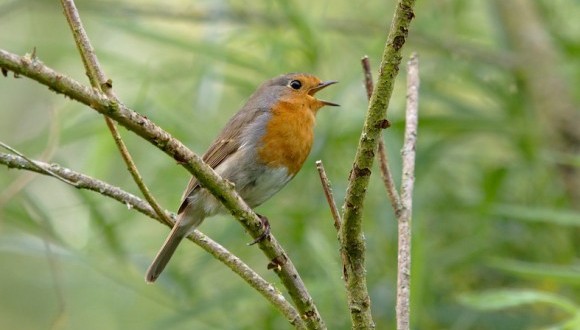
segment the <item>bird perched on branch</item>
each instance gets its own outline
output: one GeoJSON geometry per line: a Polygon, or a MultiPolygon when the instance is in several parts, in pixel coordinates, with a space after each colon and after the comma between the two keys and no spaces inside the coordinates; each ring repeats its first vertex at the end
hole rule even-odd
{"type": "MultiPolygon", "coordinates": [[[[315,98],[314,94],[337,81],[322,81],[313,75],[302,73],[292,73],[273,78],[263,83],[242,108],[231,118],[203,156],[203,160],[221,176],[235,185],[235,189],[248,205],[253,208],[258,206],[271,197],[287,184],[300,170],[310,151],[313,143],[315,118],[317,111],[324,106],[339,106],[337,104],[315,98]]],[[[184,192],[176,223],[147,271],[146,282],[154,282],[166,266],[181,240],[201,224],[205,218],[226,210],[207,190],[202,188],[193,176],[184,192]]],[[[269,235],[269,225],[266,218],[262,217],[265,229],[264,234],[253,243],[269,235]]]]}

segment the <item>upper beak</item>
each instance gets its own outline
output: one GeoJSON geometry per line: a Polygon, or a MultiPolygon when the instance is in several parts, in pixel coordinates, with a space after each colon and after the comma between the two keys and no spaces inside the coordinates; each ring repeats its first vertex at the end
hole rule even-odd
{"type": "MultiPolygon", "coordinates": [[[[309,90],[308,94],[312,95],[312,96],[319,91],[327,87],[328,86],[338,83],[338,81],[324,81],[326,82],[322,82],[317,86],[309,90]]],[[[338,106],[340,105],[332,102],[322,100],[318,100],[321,102],[325,105],[332,106],[338,106]]]]}

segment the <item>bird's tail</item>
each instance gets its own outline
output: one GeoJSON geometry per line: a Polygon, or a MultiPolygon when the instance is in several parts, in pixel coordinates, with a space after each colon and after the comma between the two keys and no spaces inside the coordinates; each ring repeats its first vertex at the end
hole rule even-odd
{"type": "Polygon", "coordinates": [[[174,253],[176,249],[179,244],[183,239],[190,231],[193,227],[190,225],[180,225],[179,220],[174,226],[170,233],[163,244],[153,261],[147,270],[145,278],[146,282],[151,283],[155,281],[159,276],[164,269],[174,253]]]}

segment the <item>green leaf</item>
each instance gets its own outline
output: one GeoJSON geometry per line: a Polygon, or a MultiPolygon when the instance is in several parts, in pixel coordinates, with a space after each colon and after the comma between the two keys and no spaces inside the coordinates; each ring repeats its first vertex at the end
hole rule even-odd
{"type": "Polygon", "coordinates": [[[561,283],[566,283],[576,285],[580,285],[580,265],[556,265],[541,263],[534,263],[503,259],[495,259],[490,262],[490,266],[522,277],[540,280],[552,280],[561,283]]]}
{"type": "Polygon", "coordinates": [[[541,222],[560,225],[571,226],[580,226],[580,212],[575,211],[546,208],[515,205],[499,205],[494,208],[492,212],[494,215],[529,222],[541,222]]]}
{"type": "Polygon", "coordinates": [[[519,307],[525,305],[541,303],[551,305],[561,310],[572,314],[576,314],[580,313],[580,307],[573,302],[561,296],[544,292],[532,290],[518,290],[507,289],[503,290],[493,290],[477,293],[462,294],[458,299],[461,303],[470,307],[480,310],[494,311],[495,310],[502,310],[508,308],[519,307]]]}

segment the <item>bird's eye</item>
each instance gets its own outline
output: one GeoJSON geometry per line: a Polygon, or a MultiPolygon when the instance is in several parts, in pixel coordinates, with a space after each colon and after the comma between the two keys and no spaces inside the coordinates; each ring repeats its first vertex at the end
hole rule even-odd
{"type": "Polygon", "coordinates": [[[302,83],[298,80],[292,80],[289,84],[290,87],[296,90],[300,89],[302,87],[302,83]]]}

